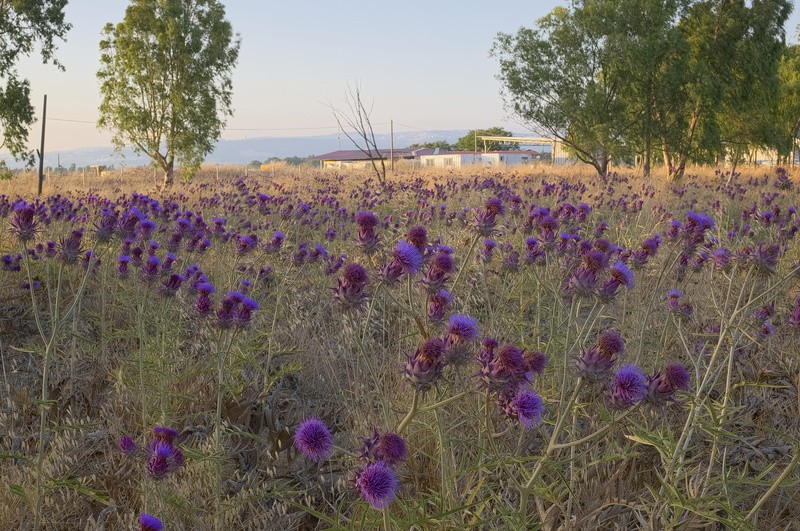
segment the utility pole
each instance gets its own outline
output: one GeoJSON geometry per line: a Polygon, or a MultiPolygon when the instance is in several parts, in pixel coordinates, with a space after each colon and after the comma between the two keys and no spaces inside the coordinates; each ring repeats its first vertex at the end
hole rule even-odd
{"type": "Polygon", "coordinates": [[[395,169],[394,166],[394,146],[393,123],[393,118],[390,122],[390,150],[391,170],[393,174],[395,169]]]}
{"type": "Polygon", "coordinates": [[[42,121],[42,129],[40,150],[38,150],[39,160],[39,165],[38,188],[37,195],[41,196],[42,194],[44,175],[43,171],[44,167],[44,156],[45,136],[46,118],[47,96],[45,93],[44,97],[42,121]]]}

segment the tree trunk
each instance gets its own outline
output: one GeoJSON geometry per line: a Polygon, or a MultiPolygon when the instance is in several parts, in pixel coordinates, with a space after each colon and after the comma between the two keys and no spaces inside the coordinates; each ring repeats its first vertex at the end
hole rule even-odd
{"type": "Polygon", "coordinates": [[[595,160],[592,165],[594,166],[600,178],[606,178],[608,171],[608,166],[611,158],[607,155],[603,155],[595,160]]]}
{"type": "Polygon", "coordinates": [[[170,157],[164,164],[164,175],[163,186],[167,187],[171,186],[174,182],[174,158],[170,157]]]}
{"type": "Polygon", "coordinates": [[[671,180],[679,180],[683,178],[688,158],[688,153],[693,143],[693,139],[701,113],[701,108],[699,104],[695,106],[689,126],[688,137],[686,144],[680,155],[679,162],[674,174],[671,175],[671,180]]]}
{"type": "Polygon", "coordinates": [[[727,185],[729,186],[732,184],[734,177],[738,164],[741,153],[738,145],[734,152],[731,169],[727,181],[727,185]]]}

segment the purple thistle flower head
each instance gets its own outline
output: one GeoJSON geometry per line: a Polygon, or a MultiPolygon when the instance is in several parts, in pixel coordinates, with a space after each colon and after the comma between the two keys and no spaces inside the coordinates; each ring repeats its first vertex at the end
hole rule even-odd
{"type": "Polygon", "coordinates": [[[382,461],[390,466],[394,466],[404,461],[407,456],[407,451],[404,439],[399,435],[395,433],[389,432],[382,434],[375,428],[373,437],[368,438],[364,438],[363,451],[361,457],[377,461],[382,461]]]}
{"type": "Polygon", "coordinates": [[[611,268],[610,272],[612,278],[629,289],[633,287],[634,283],[633,279],[634,277],[633,273],[629,267],[621,261],[617,261],[611,268]]]}
{"type": "Polygon", "coordinates": [[[486,200],[484,204],[484,209],[489,213],[496,216],[505,214],[505,210],[503,201],[495,197],[491,197],[486,200]]]}
{"type": "Polygon", "coordinates": [[[95,235],[99,243],[103,243],[108,242],[112,237],[114,233],[118,220],[116,215],[113,211],[105,209],[102,213],[99,221],[95,225],[95,235]]]}
{"type": "Polygon", "coordinates": [[[668,365],[663,369],[663,373],[670,384],[675,389],[684,391],[688,390],[691,377],[688,369],[684,365],[677,363],[668,365]]]}
{"type": "Polygon", "coordinates": [[[433,269],[444,274],[451,274],[454,270],[454,262],[451,254],[443,250],[439,250],[434,256],[431,265],[433,269]]]}
{"type": "Polygon", "coordinates": [[[122,436],[119,442],[119,448],[122,453],[127,456],[133,456],[138,452],[137,446],[131,437],[127,436],[122,436]]]}
{"type": "Polygon", "coordinates": [[[609,358],[621,353],[624,349],[625,344],[623,339],[619,333],[613,330],[606,330],[600,334],[597,340],[597,345],[601,355],[609,358]]]}
{"type": "Polygon", "coordinates": [[[596,273],[584,265],[581,265],[575,269],[572,275],[567,281],[566,288],[578,294],[587,296],[592,294],[597,284],[597,277],[596,273]]]}
{"type": "Polygon", "coordinates": [[[506,343],[498,351],[494,359],[494,368],[497,373],[510,376],[519,375],[523,375],[528,370],[528,366],[523,356],[523,352],[511,343],[506,343]]]}
{"type": "Polygon", "coordinates": [[[179,467],[183,460],[182,454],[168,442],[157,440],[152,446],[152,455],[147,465],[147,471],[150,476],[157,480],[165,478],[169,472],[175,470],[179,467]]]}
{"type": "Polygon", "coordinates": [[[155,279],[158,274],[160,267],[160,260],[157,256],[149,256],[146,262],[143,262],[142,267],[143,278],[146,280],[151,280],[155,279]]]}
{"type": "Polygon", "coordinates": [[[386,463],[379,461],[377,462],[368,464],[356,473],[355,483],[361,495],[370,505],[376,509],[383,509],[392,503],[399,487],[398,481],[394,472],[386,463]]]}
{"type": "Polygon", "coordinates": [[[422,265],[422,256],[417,248],[412,243],[401,241],[397,243],[393,252],[391,262],[397,265],[402,271],[410,276],[414,275],[418,272],[422,265]]]}
{"type": "Polygon", "coordinates": [[[796,328],[800,327],[800,296],[797,296],[795,300],[794,306],[790,315],[788,319],[788,323],[791,327],[796,328]]]}
{"type": "Polygon", "coordinates": [[[581,376],[591,381],[597,382],[605,380],[608,376],[613,366],[617,359],[616,355],[610,355],[602,354],[598,346],[596,344],[587,350],[581,349],[581,354],[576,361],[576,365],[581,376]]]}
{"type": "Polygon", "coordinates": [[[35,209],[23,201],[14,204],[14,214],[10,222],[11,223],[12,231],[22,243],[32,240],[35,236],[38,230],[38,223],[35,217],[35,209]]]}
{"type": "Polygon", "coordinates": [[[423,252],[427,244],[428,240],[427,232],[424,226],[413,226],[409,231],[407,235],[407,240],[415,247],[421,252],[423,252]]]}
{"type": "Polygon", "coordinates": [[[200,293],[207,295],[211,295],[216,291],[214,286],[207,282],[201,282],[195,285],[195,289],[200,293]]]}
{"type": "Polygon", "coordinates": [[[213,303],[209,293],[206,293],[201,291],[195,303],[195,309],[196,313],[202,316],[210,315],[213,309],[213,303]]]}
{"type": "Polygon", "coordinates": [[[70,236],[61,240],[60,243],[60,256],[63,262],[68,264],[72,264],[76,262],[82,250],[83,229],[77,229],[72,231],[70,236]]]}
{"type": "Polygon", "coordinates": [[[582,255],[581,259],[584,267],[594,273],[600,272],[608,266],[609,258],[606,253],[598,249],[591,249],[582,255]]]}
{"type": "Polygon", "coordinates": [[[765,340],[771,337],[776,333],[774,327],[770,321],[765,321],[761,323],[757,330],[757,337],[761,340],[765,340]]]}
{"type": "Polygon", "coordinates": [[[130,256],[124,255],[120,255],[118,258],[118,265],[117,269],[118,275],[122,278],[126,278],[128,274],[128,266],[131,260],[130,256]]]}
{"type": "Polygon", "coordinates": [[[722,269],[726,269],[730,266],[732,258],[731,252],[727,248],[721,247],[716,249],[712,252],[710,256],[713,262],[716,267],[722,269]]]}
{"type": "Polygon", "coordinates": [[[541,397],[530,389],[520,389],[512,399],[502,404],[503,411],[509,418],[513,418],[519,421],[522,426],[527,429],[533,428],[540,424],[545,411],[544,403],[541,397]]]}
{"type": "Polygon", "coordinates": [[[138,229],[139,236],[143,239],[150,238],[153,233],[157,227],[156,223],[149,219],[145,219],[139,222],[138,229]]]}
{"type": "Polygon", "coordinates": [[[160,292],[164,296],[169,298],[175,295],[185,279],[184,275],[173,273],[167,278],[163,281],[160,292]]]}
{"type": "Polygon", "coordinates": [[[705,214],[689,211],[687,214],[687,221],[685,225],[685,230],[703,232],[707,230],[713,230],[715,227],[715,223],[712,218],[705,214]]]}
{"type": "Polygon", "coordinates": [[[270,246],[272,250],[276,250],[280,248],[283,244],[286,238],[285,234],[277,230],[273,235],[270,242],[270,246]]]}
{"type": "Polygon", "coordinates": [[[343,276],[344,283],[349,286],[355,286],[362,287],[368,285],[369,279],[366,268],[362,265],[357,263],[351,263],[344,267],[343,276]]]}
{"type": "Polygon", "coordinates": [[[152,430],[153,437],[157,440],[166,442],[172,444],[179,434],[174,428],[162,426],[155,426],[152,430]]]}
{"type": "Polygon", "coordinates": [[[428,339],[420,346],[415,355],[417,359],[429,364],[440,363],[444,354],[444,342],[439,338],[433,337],[428,339]]]}
{"type": "Polygon", "coordinates": [[[677,390],[687,390],[690,379],[690,374],[688,370],[684,365],[676,363],[665,366],[660,372],[656,373],[648,379],[648,386],[646,400],[653,405],[662,405],[668,402],[674,401],[674,395],[677,390]]]}
{"type": "Polygon", "coordinates": [[[418,391],[423,392],[428,390],[442,377],[442,373],[444,366],[444,359],[445,349],[444,342],[438,338],[428,338],[417,350],[414,355],[408,356],[406,365],[403,371],[408,381],[415,386],[418,391]]]}
{"type": "Polygon", "coordinates": [[[448,329],[449,336],[453,341],[464,342],[472,341],[478,337],[478,333],[477,320],[471,317],[459,314],[455,314],[450,317],[448,329]]]}
{"type": "Polygon", "coordinates": [[[483,247],[478,253],[478,259],[483,262],[488,263],[492,261],[494,254],[494,250],[497,246],[497,244],[494,240],[486,239],[483,243],[483,247]]]}
{"type": "Polygon", "coordinates": [[[333,437],[329,429],[321,420],[314,418],[308,418],[301,422],[295,433],[294,440],[294,447],[307,458],[314,461],[319,461],[325,459],[331,454],[333,442],[333,437]]]}
{"type": "Polygon", "coordinates": [[[363,229],[374,229],[378,225],[379,221],[375,214],[369,211],[359,211],[356,215],[355,219],[357,224],[363,229]]]}
{"type": "Polygon", "coordinates": [[[505,343],[496,353],[493,348],[484,348],[478,357],[481,368],[475,375],[480,381],[480,386],[501,396],[509,396],[514,394],[522,382],[529,378],[529,368],[521,350],[510,343],[505,343]]]}
{"type": "Polygon", "coordinates": [[[139,519],[140,531],[162,531],[164,526],[161,520],[154,516],[146,513],[139,514],[139,519]]]}
{"type": "Polygon", "coordinates": [[[648,380],[643,371],[634,364],[629,364],[619,368],[614,375],[611,385],[611,397],[612,401],[616,406],[623,407],[629,406],[638,403],[646,397],[648,389],[648,380]]]}
{"type": "Polygon", "coordinates": [[[525,351],[523,355],[528,365],[528,368],[531,373],[538,375],[542,374],[549,360],[547,356],[543,352],[537,351],[525,351]]]}
{"type": "Polygon", "coordinates": [[[428,319],[434,323],[438,323],[443,320],[445,312],[448,310],[452,303],[452,296],[446,289],[441,289],[435,293],[430,294],[428,298],[428,319]]]}

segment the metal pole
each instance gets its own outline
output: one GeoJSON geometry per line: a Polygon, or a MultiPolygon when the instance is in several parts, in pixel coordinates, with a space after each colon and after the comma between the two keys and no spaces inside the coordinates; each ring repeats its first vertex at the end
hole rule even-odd
{"type": "Polygon", "coordinates": [[[393,124],[393,120],[390,120],[390,154],[391,166],[391,170],[394,174],[395,167],[394,169],[394,145],[393,124]]]}
{"type": "Polygon", "coordinates": [[[45,137],[46,118],[47,96],[45,93],[44,97],[42,123],[41,143],[39,153],[39,165],[38,188],[37,195],[41,197],[43,187],[44,173],[43,173],[45,137]]]}

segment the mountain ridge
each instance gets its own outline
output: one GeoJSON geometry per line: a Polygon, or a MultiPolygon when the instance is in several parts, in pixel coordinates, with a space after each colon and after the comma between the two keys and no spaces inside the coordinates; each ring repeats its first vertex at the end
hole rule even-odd
{"type": "MultiPolygon", "coordinates": [[[[334,151],[354,149],[354,145],[343,133],[337,134],[291,137],[261,137],[219,141],[213,152],[206,157],[205,164],[246,164],[255,160],[263,161],[270,158],[305,157],[322,154],[334,151]]],[[[79,167],[98,165],[127,167],[148,165],[151,161],[148,157],[136,155],[132,149],[126,148],[117,153],[112,146],[100,146],[49,152],[45,149],[45,157],[44,166],[49,167],[57,167],[60,162],[61,167],[68,168],[73,164],[79,167]]],[[[465,135],[469,130],[426,130],[394,132],[394,148],[402,148],[412,144],[442,140],[452,143],[465,135]]],[[[391,143],[390,134],[376,134],[375,138],[379,148],[389,148],[391,143]]],[[[19,168],[23,166],[5,154],[0,157],[11,168],[19,168]]]]}

